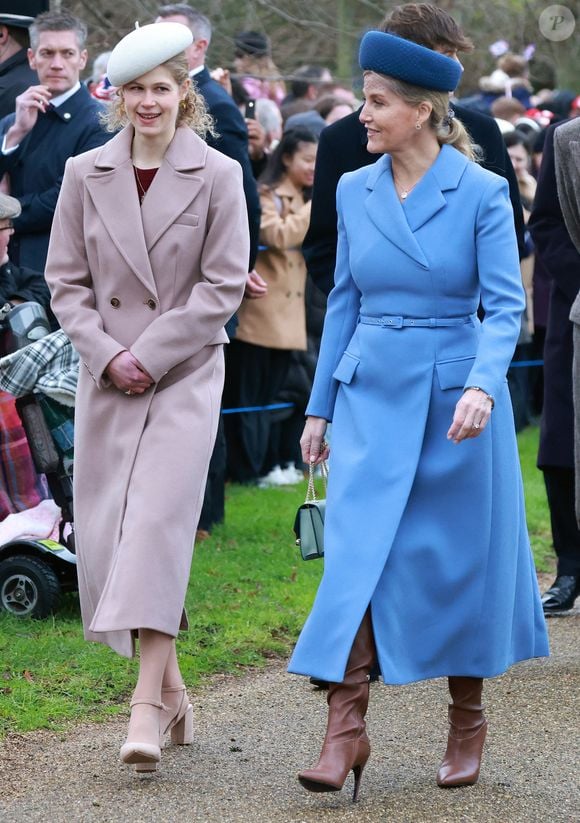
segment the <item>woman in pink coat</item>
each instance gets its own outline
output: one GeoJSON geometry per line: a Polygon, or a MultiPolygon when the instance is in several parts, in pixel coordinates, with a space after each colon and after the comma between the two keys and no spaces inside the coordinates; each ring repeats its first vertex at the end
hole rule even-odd
{"type": "Polygon", "coordinates": [[[237,308],[243,295],[249,249],[247,218],[239,165],[207,146],[201,137],[212,126],[201,99],[192,88],[183,51],[191,42],[191,32],[180,24],[164,23],[145,26],[130,33],[113,49],[107,75],[119,91],[109,117],[112,130],[125,125],[107,145],[69,160],[55,216],[46,273],[56,316],[82,357],[75,421],[75,511],[80,599],[86,638],[106,643],[122,655],[133,656],[135,638],[139,639],[140,663],[127,738],[120,759],[142,771],[156,770],[164,733],[171,731],[174,742],[187,743],[192,740],[192,713],[176,658],[175,636],[186,624],[183,610],[195,534],[218,421],[223,380],[224,324],[237,308]]]}

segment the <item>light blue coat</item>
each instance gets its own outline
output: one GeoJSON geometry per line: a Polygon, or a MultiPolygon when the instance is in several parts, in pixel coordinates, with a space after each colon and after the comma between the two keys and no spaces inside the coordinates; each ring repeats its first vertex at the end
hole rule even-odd
{"type": "Polygon", "coordinates": [[[316,376],[307,413],[333,421],[325,532],[325,568],[314,606],[296,645],[289,671],[341,682],[354,637],[370,601],[379,662],[385,683],[399,684],[446,675],[481,677],[497,676],[518,660],[549,654],[547,637],[526,526],[522,483],[506,374],[518,336],[524,300],[507,183],[447,145],[404,203],[399,202],[392,180],[390,157],[384,156],[373,165],[342,176],[338,189],[339,239],[334,291],[330,295],[316,376]],[[446,438],[456,404],[466,386],[480,386],[496,400],[489,424],[480,436],[455,445],[446,438]],[[402,324],[400,318],[454,319],[458,325],[425,327],[402,324]],[[377,326],[358,321],[360,316],[386,319],[377,326]],[[482,325],[475,316],[480,298],[486,311],[482,325]]]}

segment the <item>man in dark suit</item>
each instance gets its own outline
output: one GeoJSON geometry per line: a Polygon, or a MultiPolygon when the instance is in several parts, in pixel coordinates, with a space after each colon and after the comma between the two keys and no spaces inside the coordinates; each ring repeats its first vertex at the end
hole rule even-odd
{"type": "MultiPolygon", "coordinates": [[[[221,85],[212,79],[205,65],[205,56],[211,40],[212,28],[208,18],[185,3],[176,3],[159,7],[156,23],[164,21],[181,23],[190,29],[195,40],[186,51],[191,77],[205,101],[209,112],[213,118],[218,138],[207,137],[208,144],[219,151],[238,161],[242,169],[250,235],[250,253],[245,298],[260,298],[266,291],[266,284],[254,269],[258,248],[261,212],[256,182],[253,175],[248,148],[248,133],[244,119],[232,98],[221,85]]],[[[226,459],[226,440],[222,416],[210,465],[203,506],[197,533],[198,540],[207,537],[212,526],[224,519],[226,459]]],[[[237,320],[235,315],[225,327],[229,337],[234,337],[237,320]]],[[[226,353],[226,385],[228,381],[229,360],[226,353]]]]}
{"type": "Polygon", "coordinates": [[[22,213],[14,222],[15,233],[10,245],[10,256],[15,263],[40,271],[44,271],[53,216],[67,159],[104,143],[110,138],[99,122],[100,105],[80,82],[80,73],[87,63],[87,53],[84,47],[87,32],[84,23],[68,13],[48,12],[38,16],[30,28],[31,47],[28,52],[30,67],[37,71],[39,83],[31,86],[16,98],[16,112],[0,121],[0,137],[2,144],[0,159],[0,175],[8,174],[11,194],[21,202],[22,213]]]}
{"type": "Polygon", "coordinates": [[[212,79],[205,63],[205,56],[211,40],[212,30],[209,19],[185,3],[176,3],[159,7],[157,22],[167,21],[180,23],[187,26],[192,32],[194,39],[192,44],[186,51],[191,77],[205,100],[209,112],[214,119],[217,138],[208,136],[207,141],[209,145],[239,162],[243,173],[243,182],[248,214],[250,233],[250,257],[248,270],[250,274],[246,290],[247,296],[254,296],[253,291],[261,278],[254,277],[253,269],[257,254],[260,224],[260,206],[256,183],[253,175],[248,152],[248,134],[244,119],[232,98],[221,85],[212,79]]]}
{"type": "Polygon", "coordinates": [[[549,505],[554,548],[557,556],[556,580],[542,598],[545,614],[569,611],[580,592],[580,533],[575,515],[573,372],[573,324],[570,319],[571,309],[580,289],[580,254],[572,240],[563,215],[557,184],[554,144],[556,130],[567,126],[559,124],[549,128],[546,137],[534,207],[528,225],[534,240],[536,252],[551,281],[550,299],[544,353],[544,401],[537,466],[543,471],[549,505]]]}
{"type": "MultiPolygon", "coordinates": [[[[309,273],[318,287],[327,295],[333,287],[337,237],[337,218],[335,202],[336,187],[341,174],[375,162],[377,157],[366,150],[366,130],[359,120],[359,112],[355,112],[323,130],[318,147],[310,224],[303,246],[309,273]]],[[[472,50],[472,45],[450,15],[442,9],[429,3],[397,5],[379,28],[455,58],[458,52],[472,50]]],[[[524,228],[522,211],[517,183],[511,162],[498,127],[493,119],[453,104],[453,109],[470,133],[472,138],[483,150],[484,157],[482,165],[508,180],[521,257],[524,252],[524,228]]]]}
{"type": "Polygon", "coordinates": [[[27,54],[29,43],[28,29],[36,15],[48,9],[48,0],[0,0],[0,119],[15,111],[15,98],[31,85],[38,82],[36,72],[30,67],[27,54]]]}

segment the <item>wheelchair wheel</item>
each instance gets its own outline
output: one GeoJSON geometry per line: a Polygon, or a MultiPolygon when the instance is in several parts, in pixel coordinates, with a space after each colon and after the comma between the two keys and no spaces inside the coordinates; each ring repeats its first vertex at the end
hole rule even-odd
{"type": "Polygon", "coordinates": [[[17,555],[5,559],[0,562],[0,609],[19,617],[45,618],[57,608],[60,599],[61,587],[57,576],[51,566],[41,560],[29,556],[17,555]]]}

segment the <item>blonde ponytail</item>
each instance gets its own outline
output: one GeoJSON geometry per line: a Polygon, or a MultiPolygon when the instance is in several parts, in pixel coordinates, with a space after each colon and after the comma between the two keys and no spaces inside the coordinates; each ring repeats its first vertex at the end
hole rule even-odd
{"type": "MultiPolygon", "coordinates": [[[[478,146],[474,144],[467,130],[463,124],[455,115],[451,118],[447,115],[440,123],[431,123],[434,126],[437,138],[440,145],[451,145],[470,159],[477,162],[480,158],[480,151],[478,146]]],[[[434,108],[431,117],[433,121],[434,108]]]]}

